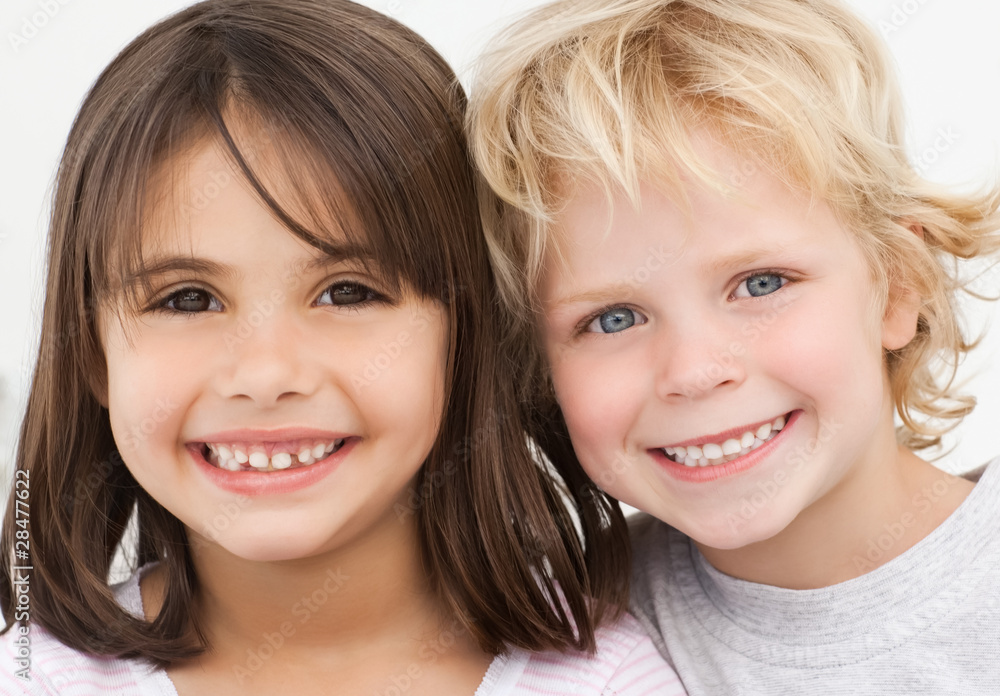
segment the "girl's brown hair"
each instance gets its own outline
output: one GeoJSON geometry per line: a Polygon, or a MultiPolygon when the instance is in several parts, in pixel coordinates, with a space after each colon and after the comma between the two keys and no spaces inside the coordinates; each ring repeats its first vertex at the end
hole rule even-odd
{"type": "MultiPolygon", "coordinates": [[[[425,566],[437,592],[489,653],[508,647],[593,649],[595,620],[616,612],[625,600],[629,562],[621,515],[614,503],[574,472],[561,484],[535,462],[524,434],[513,373],[525,364],[528,342],[501,308],[480,227],[473,176],[462,132],[465,98],[449,67],[425,41],[393,20],[345,0],[208,0],[170,17],[140,35],[109,65],[88,94],[71,131],[59,171],[53,206],[41,344],[17,451],[16,468],[30,478],[31,617],[68,646],[91,654],[141,658],[163,666],[197,655],[206,648],[193,608],[199,589],[184,527],[137,484],[118,454],[106,410],[95,395],[104,391],[105,365],[95,321],[96,307],[115,300],[142,265],[140,229],[155,175],[171,158],[206,137],[223,142],[237,170],[291,232],[322,251],[331,243],[319,232],[322,220],[350,221],[379,272],[446,306],[450,333],[446,404],[440,432],[402,515],[416,515],[425,566]],[[152,622],[130,616],[117,605],[107,582],[112,559],[132,516],[137,524],[136,565],[159,560],[168,579],[162,609],[152,622]],[[281,171],[283,206],[264,184],[261,152],[277,161],[266,161],[267,172],[281,171]],[[241,148],[239,133],[255,133],[253,143],[241,148]],[[287,188],[302,199],[289,202],[287,188]]],[[[0,552],[0,607],[10,622],[16,610],[13,562],[16,510],[13,492],[8,503],[0,552]]]]}

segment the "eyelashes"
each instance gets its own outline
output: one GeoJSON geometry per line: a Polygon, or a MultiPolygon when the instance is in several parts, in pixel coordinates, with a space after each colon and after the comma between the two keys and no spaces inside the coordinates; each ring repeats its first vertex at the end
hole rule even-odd
{"type": "MultiPolygon", "coordinates": [[[[626,304],[619,303],[607,305],[588,315],[578,323],[574,329],[574,336],[589,333],[609,335],[623,332],[634,326],[645,324],[649,319],[637,309],[626,304]]],[[[735,279],[736,285],[728,297],[729,301],[742,300],[756,301],[765,299],[799,278],[785,269],[757,269],[735,279]]]]}
{"type": "Polygon", "coordinates": [[[764,271],[756,271],[743,277],[739,282],[730,297],[735,298],[760,298],[775,293],[793,280],[786,271],[766,270],[764,271]],[[747,288],[745,294],[739,292],[743,287],[747,288]]]}
{"type": "MultiPolygon", "coordinates": [[[[188,285],[171,291],[167,294],[156,299],[145,308],[143,313],[179,316],[193,316],[207,312],[223,312],[225,308],[223,304],[212,291],[200,286],[188,285]]],[[[314,306],[326,306],[353,311],[359,311],[368,306],[379,304],[395,307],[395,300],[365,283],[354,280],[339,280],[327,286],[313,302],[314,306]]]]}
{"type": "Polygon", "coordinates": [[[168,312],[180,314],[192,314],[209,311],[222,311],[221,302],[205,289],[198,287],[185,287],[171,293],[155,303],[152,309],[163,312],[168,312]]]}
{"type": "Polygon", "coordinates": [[[317,300],[317,304],[348,308],[357,310],[375,303],[394,306],[395,302],[387,296],[360,282],[349,280],[335,282],[326,288],[317,300]],[[329,303],[318,301],[329,296],[329,303]]]}
{"type": "Polygon", "coordinates": [[[596,315],[591,315],[581,323],[582,327],[582,332],[587,333],[616,334],[626,330],[636,325],[645,324],[648,320],[643,314],[627,306],[612,306],[599,311],[596,315]]]}

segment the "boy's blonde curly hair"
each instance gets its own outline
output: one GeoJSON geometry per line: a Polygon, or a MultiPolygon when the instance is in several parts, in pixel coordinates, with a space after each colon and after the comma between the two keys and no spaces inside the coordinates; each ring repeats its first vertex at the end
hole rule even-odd
{"type": "Polygon", "coordinates": [[[726,191],[728,173],[714,171],[694,152],[692,131],[706,126],[733,150],[827,203],[855,236],[869,262],[878,293],[873,299],[882,311],[894,286],[914,291],[922,300],[916,336],[905,348],[885,352],[894,402],[902,423],[897,439],[914,450],[933,446],[975,406],[974,397],[955,394],[955,370],[974,342],[963,337],[954,301],[959,290],[970,292],[957,260],[989,256],[1000,250],[1000,188],[994,183],[979,194],[959,195],[922,179],[908,161],[903,142],[902,102],[886,48],[868,26],[837,0],[561,0],[532,12],[507,30],[481,63],[468,118],[472,150],[483,176],[500,200],[484,189],[481,202],[492,256],[506,301],[528,319],[538,310],[535,288],[546,253],[557,251],[549,237],[550,225],[577,180],[597,181],[609,193],[622,189],[637,205],[640,180],[653,180],[683,201],[682,176],[693,177],[726,191]]]}

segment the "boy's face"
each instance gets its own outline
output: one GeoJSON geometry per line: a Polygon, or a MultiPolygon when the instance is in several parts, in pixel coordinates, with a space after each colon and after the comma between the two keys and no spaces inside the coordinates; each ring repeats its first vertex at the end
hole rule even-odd
{"type": "MultiPolygon", "coordinates": [[[[711,548],[730,549],[772,537],[863,468],[895,453],[891,399],[883,363],[883,347],[901,348],[913,333],[912,318],[881,314],[863,253],[826,204],[810,201],[758,167],[733,197],[690,185],[690,216],[651,186],[643,186],[639,212],[620,194],[610,208],[602,187],[579,185],[556,225],[556,239],[565,263],[550,257],[540,287],[544,311],[543,337],[557,396],[582,466],[603,489],[622,501],[650,513],[711,548]]],[[[727,150],[714,145],[708,153],[720,171],[740,171],[741,164],[727,150]]]]}

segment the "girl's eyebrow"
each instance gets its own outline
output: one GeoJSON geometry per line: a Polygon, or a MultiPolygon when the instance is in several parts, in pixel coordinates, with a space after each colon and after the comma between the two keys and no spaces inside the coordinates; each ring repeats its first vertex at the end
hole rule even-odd
{"type": "MultiPolygon", "coordinates": [[[[154,258],[128,277],[126,287],[134,288],[142,284],[147,284],[154,278],[173,272],[185,272],[217,277],[233,281],[241,275],[240,271],[234,266],[207,259],[189,256],[166,256],[154,258]]],[[[349,261],[371,262],[374,256],[365,246],[349,243],[325,243],[320,254],[291,271],[296,275],[306,275],[323,270],[334,264],[349,261]]]]}
{"type": "Polygon", "coordinates": [[[239,274],[234,267],[205,259],[187,256],[174,256],[172,257],[154,257],[149,263],[145,263],[127,278],[126,287],[131,289],[141,285],[147,285],[155,278],[173,272],[186,272],[234,279],[239,274]]]}

